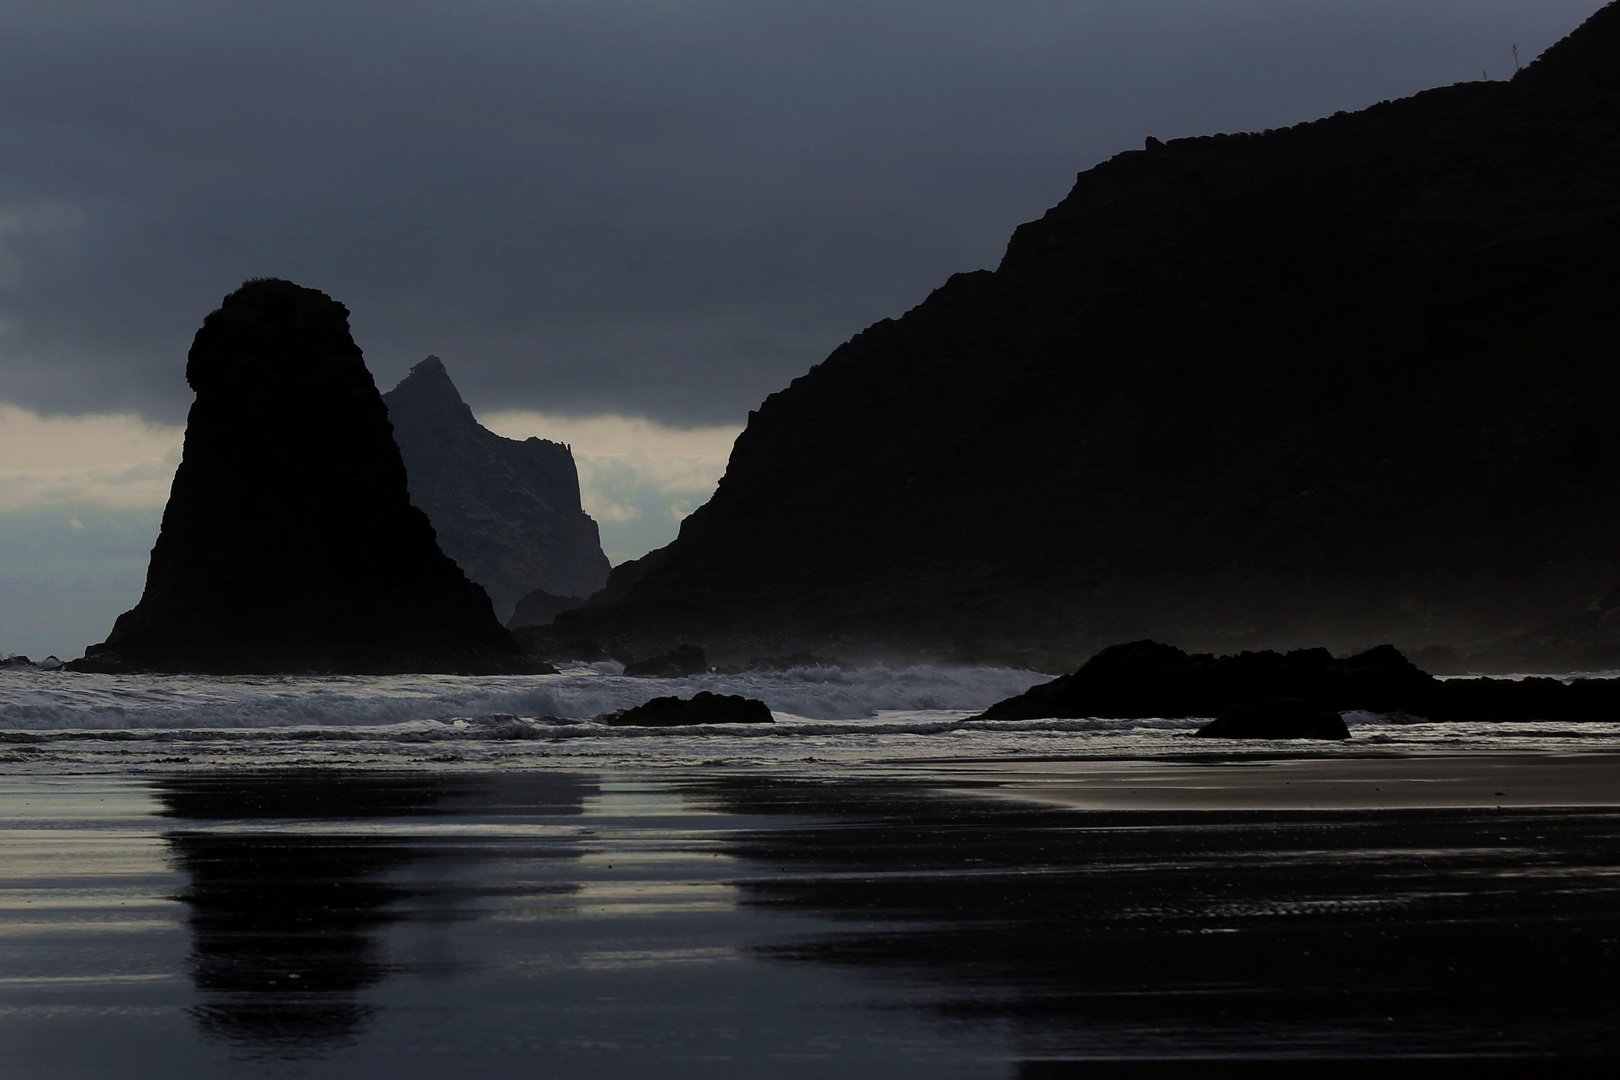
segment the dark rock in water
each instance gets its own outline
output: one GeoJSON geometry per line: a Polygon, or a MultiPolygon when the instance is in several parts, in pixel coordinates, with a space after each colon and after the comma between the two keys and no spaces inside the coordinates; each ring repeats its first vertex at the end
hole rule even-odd
{"type": "Polygon", "coordinates": [[[557,596],[540,589],[535,589],[519,599],[512,615],[506,624],[510,630],[522,627],[550,625],[559,613],[582,607],[586,601],[583,597],[557,596]]]}
{"type": "Polygon", "coordinates": [[[1338,660],[1325,649],[1303,649],[1284,654],[1266,651],[1217,657],[1210,654],[1189,654],[1160,642],[1140,641],[1106,648],[1074,672],[993,705],[976,719],[1013,720],[1058,717],[1219,717],[1234,709],[1292,701],[1301,709],[1403,713],[1438,720],[1520,721],[1533,720],[1613,721],[1620,718],[1620,679],[1578,679],[1568,683],[1550,678],[1438,680],[1416,667],[1392,646],[1384,645],[1338,660]]]}
{"type": "Polygon", "coordinates": [[[532,437],[522,441],[501,437],[480,425],[455,388],[439,357],[429,356],[384,397],[407,470],[412,502],[429,515],[442,549],[488,592],[500,618],[508,618],[521,598],[537,589],[556,596],[589,596],[605,585],[611,567],[601,548],[597,525],[582,509],[576,465],[569,446],[532,437]]]}
{"type": "Polygon", "coordinates": [[[682,699],[672,696],[655,698],[645,704],[604,716],[602,722],[615,726],[680,726],[698,724],[742,723],[775,723],[771,711],[764,702],[737,695],[719,695],[703,690],[690,699],[682,699]]]}
{"type": "Polygon", "coordinates": [[[567,614],[570,634],[647,651],[702,639],[715,655],[866,651],[867,644],[1062,671],[1109,643],[1153,636],[1198,651],[1325,644],[1341,653],[1368,641],[1481,642],[1573,612],[1613,581],[1615,537],[1620,535],[1620,363],[1620,201],[1620,7],[1610,5],[1510,81],[1464,83],[1270,132],[1177,139],[1087,168],[1061,203],[1015,232],[997,269],[955,275],[913,310],[864,330],[751,414],[715,496],[684,521],[677,541],[611,579],[602,603],[567,614]]]}
{"type": "Polygon", "coordinates": [[[488,596],[439,550],[426,515],[409,503],[405,472],[383,403],[349,330],[347,309],[324,294],[282,280],[258,279],[245,284],[206,319],[190,350],[186,377],[197,395],[189,415],[184,447],[138,606],[119,617],[107,641],[70,666],[80,670],[145,670],[227,673],[306,671],[363,672],[489,672],[523,670],[524,661],[509,633],[495,620],[488,596]]]}
{"type": "Polygon", "coordinates": [[[1223,712],[1211,723],[1196,731],[1197,737],[1216,738],[1272,739],[1315,739],[1342,740],[1351,737],[1348,728],[1338,711],[1322,706],[1309,704],[1299,699],[1285,699],[1249,705],[1236,706],[1223,712]]]}
{"type": "Polygon", "coordinates": [[[1217,716],[1229,708],[1288,698],[1331,710],[1397,711],[1425,699],[1436,682],[1391,646],[1383,645],[1340,661],[1322,648],[1281,653],[1265,651],[1218,657],[1211,654],[1190,654],[1160,642],[1140,641],[1105,648],[1075,672],[993,705],[980,718],[1002,720],[1056,717],[1166,717],[1217,716]]]}
{"type": "Polygon", "coordinates": [[[24,654],[14,654],[0,659],[0,668],[26,668],[47,671],[58,670],[64,666],[62,661],[54,655],[49,655],[36,663],[24,654]]]}
{"type": "Polygon", "coordinates": [[[1428,695],[1405,711],[1439,720],[1517,721],[1524,720],[1620,721],[1620,679],[1575,679],[1569,682],[1554,678],[1532,677],[1521,679],[1451,679],[1437,683],[1428,695]]]}
{"type": "Polygon", "coordinates": [[[709,668],[704,650],[698,646],[683,645],[668,653],[625,664],[624,674],[628,676],[658,678],[678,678],[707,672],[709,668]]]}

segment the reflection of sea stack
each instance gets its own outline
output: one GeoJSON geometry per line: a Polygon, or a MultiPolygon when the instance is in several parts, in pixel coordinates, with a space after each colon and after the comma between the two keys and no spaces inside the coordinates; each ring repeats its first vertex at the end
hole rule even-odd
{"type": "MultiPolygon", "coordinates": [[[[444,822],[462,820],[554,823],[579,816],[598,785],[565,772],[490,775],[244,772],[226,769],[163,777],[153,784],[172,865],[187,881],[176,898],[186,909],[192,944],[188,961],[197,1001],[190,1011],[205,1036],[223,1040],[261,1060],[312,1060],[353,1044],[387,1005],[379,1006],[374,987],[425,973],[409,956],[389,947],[383,935],[389,926],[416,924],[415,935],[429,933],[500,877],[484,860],[503,866],[518,853],[509,844],[491,848],[476,842],[458,849],[455,874],[442,873],[444,822]],[[338,825],[310,830],[311,821],[338,825]]],[[[584,845],[547,831],[532,842],[553,871],[584,854],[584,845]]],[[[551,880],[543,891],[554,899],[579,891],[571,880],[551,880]]]]}
{"type": "Polygon", "coordinates": [[[430,355],[384,398],[408,472],[411,501],[429,515],[443,550],[488,592],[500,617],[508,619],[519,599],[537,589],[559,597],[587,597],[605,584],[611,566],[601,548],[596,522],[583,512],[576,465],[569,446],[536,438],[520,441],[502,437],[481,426],[458,393],[440,359],[430,355]]]}
{"type": "Polygon", "coordinates": [[[515,645],[495,619],[488,597],[438,548],[428,518],[409,503],[405,471],[383,403],[349,330],[346,308],[322,293],[279,280],[261,279],[246,283],[205,320],[188,355],[187,378],[197,396],[190,412],[184,450],[139,605],[119,618],[106,643],[87,650],[85,668],[223,672],[319,671],[504,671],[515,666],[515,645]]]}

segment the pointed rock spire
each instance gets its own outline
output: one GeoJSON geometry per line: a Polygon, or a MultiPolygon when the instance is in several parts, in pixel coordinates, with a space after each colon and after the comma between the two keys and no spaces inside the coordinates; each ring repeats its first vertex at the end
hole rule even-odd
{"type": "Polygon", "coordinates": [[[245,673],[313,670],[362,672],[518,670],[522,663],[510,634],[495,620],[488,596],[439,549],[426,516],[410,504],[403,462],[390,434],[386,409],[349,330],[347,309],[323,293],[276,279],[255,279],[229,296],[204,322],[190,351],[186,375],[197,396],[188,418],[185,446],[139,605],[119,618],[105,644],[89,649],[81,668],[245,673]]]}
{"type": "Polygon", "coordinates": [[[408,472],[412,502],[429,515],[444,551],[489,592],[500,618],[511,617],[519,599],[537,589],[561,597],[587,597],[606,582],[610,564],[601,548],[597,525],[582,509],[577,469],[569,447],[536,437],[521,441],[501,437],[480,425],[461,397],[439,357],[429,355],[384,397],[408,472]]]}

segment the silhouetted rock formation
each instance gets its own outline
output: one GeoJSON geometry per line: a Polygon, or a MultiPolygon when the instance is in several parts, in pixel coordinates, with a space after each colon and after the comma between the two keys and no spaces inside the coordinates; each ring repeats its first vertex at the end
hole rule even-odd
{"type": "Polygon", "coordinates": [[[517,670],[522,660],[509,633],[495,620],[489,600],[439,549],[427,517],[409,503],[403,462],[393,440],[385,407],[349,331],[346,308],[322,293],[281,280],[257,279],[242,286],[207,317],[190,350],[186,377],[197,396],[189,414],[185,445],[139,604],[119,618],[107,640],[74,665],[83,670],[141,669],[227,673],[316,670],[354,672],[517,670]]]}
{"type": "Polygon", "coordinates": [[[655,698],[645,704],[603,716],[603,722],[613,726],[681,726],[699,724],[739,723],[775,723],[771,711],[763,702],[738,695],[719,695],[702,690],[692,698],[685,700],[671,696],[655,698]]]}
{"type": "Polygon", "coordinates": [[[384,397],[407,470],[412,502],[429,515],[443,550],[489,593],[498,615],[506,620],[521,597],[537,589],[560,596],[589,596],[604,586],[611,566],[601,548],[597,525],[582,509],[577,469],[569,446],[532,437],[522,441],[504,438],[482,427],[461,398],[438,357],[429,356],[384,397]]]}
{"type": "MultiPolygon", "coordinates": [[[[1134,718],[1216,717],[1225,723],[1199,734],[1225,735],[1233,729],[1259,730],[1292,714],[1296,724],[1314,712],[1355,710],[1407,714],[1437,720],[1613,720],[1620,712],[1620,679],[1576,679],[1569,683],[1550,678],[1437,680],[1411,663],[1393,647],[1385,644],[1344,659],[1334,659],[1326,649],[1301,649],[1286,654],[1264,651],[1222,656],[1191,654],[1156,641],[1141,641],[1107,647],[1074,672],[993,705],[974,719],[991,720],[1103,717],[1134,718]]],[[[1333,737],[1339,736],[1233,735],[1237,737],[1333,737]]]]}
{"type": "Polygon", "coordinates": [[[509,629],[531,626],[542,626],[550,624],[559,613],[583,606],[586,601],[583,597],[556,596],[541,589],[536,589],[518,599],[513,613],[506,623],[509,629]]]}
{"type": "Polygon", "coordinates": [[[1009,720],[1055,717],[1215,717],[1229,709],[1289,698],[1309,706],[1339,710],[1398,711],[1425,701],[1437,682],[1388,644],[1342,660],[1335,660],[1326,648],[1304,649],[1282,654],[1266,650],[1219,657],[1209,654],[1191,654],[1159,642],[1139,641],[1105,648],[1073,673],[1035,687],[986,709],[980,719],[1009,720]]]}
{"type": "Polygon", "coordinates": [[[707,672],[709,668],[704,650],[698,646],[683,645],[668,653],[625,664],[623,675],[635,677],[666,678],[678,678],[707,672]]]}
{"type": "Polygon", "coordinates": [[[1208,738],[1309,739],[1342,740],[1351,737],[1348,728],[1339,712],[1331,708],[1306,703],[1297,699],[1284,699],[1251,705],[1237,706],[1225,711],[1212,722],[1196,731],[1196,736],[1208,738]]]}
{"type": "Polygon", "coordinates": [[[714,498],[685,520],[675,543],[615,575],[596,605],[560,617],[558,635],[593,637],[611,650],[649,650],[701,638],[719,660],[799,650],[851,655],[867,647],[1063,670],[1108,642],[1150,636],[1200,648],[1485,641],[1572,614],[1615,578],[1620,484],[1620,362],[1620,10],[1611,5],[1511,81],[1461,84],[1274,132],[1183,139],[1120,155],[1081,174],[1069,195],[1041,219],[1018,228],[998,269],[956,275],[908,314],[870,327],[752,413],[714,498]]]}
{"type": "Polygon", "coordinates": [[[1511,635],[1469,652],[1435,645],[1421,651],[1417,658],[1419,665],[1436,675],[1475,673],[1558,673],[1620,669],[1620,588],[1610,589],[1575,617],[1561,619],[1523,633],[1511,635]]]}

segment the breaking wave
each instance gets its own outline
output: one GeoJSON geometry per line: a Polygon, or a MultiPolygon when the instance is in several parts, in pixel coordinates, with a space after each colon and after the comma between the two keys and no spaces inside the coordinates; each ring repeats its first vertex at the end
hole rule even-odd
{"type": "Polygon", "coordinates": [[[1214,746],[1192,737],[1200,719],[1056,719],[979,722],[968,717],[1047,678],[1031,672],[991,668],[908,667],[816,668],[657,680],[625,678],[614,665],[547,676],[209,677],[88,675],[27,669],[0,671],[0,774],[277,768],[442,769],[587,768],[637,771],[675,767],[766,768],[817,776],[899,766],[935,769],[947,762],[1094,759],[1200,762],[1249,755],[1261,762],[1296,756],[1519,750],[1568,751],[1620,748],[1620,723],[1435,724],[1412,716],[1346,713],[1353,737],[1345,742],[1214,746]],[[691,696],[702,689],[765,700],[777,723],[659,728],[613,727],[593,718],[664,695],[691,696]]]}
{"type": "Polygon", "coordinates": [[[15,745],[73,741],[253,743],[263,741],[320,743],[351,742],[417,743],[470,741],[610,739],[627,740],[699,736],[708,731],[743,739],[799,738],[809,736],[906,736],[983,732],[1002,734],[1037,733],[1076,733],[1116,735],[1138,732],[1186,732],[1198,728],[1204,721],[1185,719],[1055,719],[1012,721],[969,720],[959,711],[895,711],[867,720],[809,721],[789,718],[774,724],[689,725],[677,728],[641,727],[613,727],[590,721],[495,714],[461,718],[424,720],[360,727],[352,726],[273,728],[86,728],[76,729],[0,730],[0,743],[15,745]]]}
{"type": "MultiPolygon", "coordinates": [[[[24,670],[0,673],[0,731],[82,730],[364,728],[463,718],[552,718],[579,720],[640,704],[658,695],[689,697],[702,690],[762,699],[779,717],[819,721],[860,721],[888,712],[973,713],[1049,678],[1038,673],[997,668],[889,667],[881,665],[857,669],[799,668],[784,672],[714,673],[678,679],[648,681],[584,668],[551,676],[242,676],[234,677],[94,675],[24,670]]],[[[467,733],[465,728],[448,728],[448,738],[467,733]]]]}

